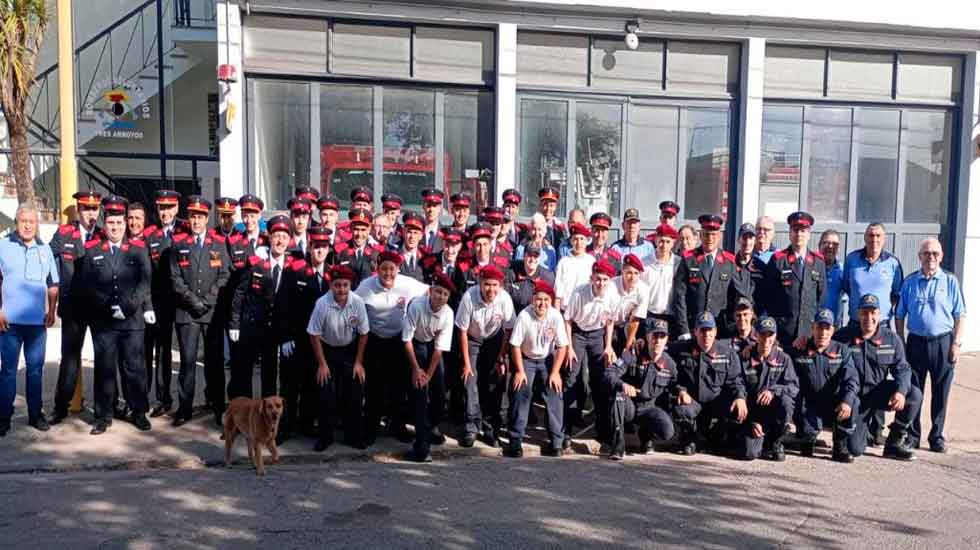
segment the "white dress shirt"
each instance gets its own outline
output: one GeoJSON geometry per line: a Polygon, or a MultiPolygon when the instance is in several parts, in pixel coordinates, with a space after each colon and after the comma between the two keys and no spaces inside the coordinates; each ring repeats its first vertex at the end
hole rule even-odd
{"type": "Polygon", "coordinates": [[[605,327],[606,323],[615,319],[618,296],[614,286],[609,285],[605,288],[602,296],[597,296],[593,293],[591,283],[586,283],[577,287],[572,294],[564,314],[565,319],[571,321],[582,331],[592,331],[605,327]]]}
{"type": "Polygon", "coordinates": [[[307,334],[319,336],[321,340],[329,346],[338,347],[347,346],[357,337],[368,333],[369,329],[368,315],[363,300],[354,293],[349,293],[347,303],[342,307],[335,301],[332,292],[328,292],[317,300],[307,327],[307,334]]]}
{"type": "Polygon", "coordinates": [[[592,267],[595,262],[595,257],[590,254],[584,252],[579,257],[571,254],[558,261],[555,277],[555,283],[556,297],[561,300],[562,309],[566,308],[573,291],[579,286],[590,281],[592,267]]]}
{"type": "Polygon", "coordinates": [[[404,325],[402,331],[402,341],[407,342],[411,340],[427,343],[435,340],[435,348],[446,353],[451,350],[454,322],[454,314],[450,306],[446,303],[437,313],[432,310],[429,296],[426,294],[415,298],[411,301],[406,312],[404,325]]]}
{"type": "Polygon", "coordinates": [[[651,264],[646,266],[642,276],[643,280],[649,288],[648,312],[652,314],[666,314],[669,310],[673,282],[676,270],[681,261],[681,257],[673,253],[667,262],[661,263],[655,259],[651,264]]]}
{"type": "Polygon", "coordinates": [[[479,342],[495,336],[501,329],[509,329],[513,326],[515,315],[512,299],[506,291],[500,289],[492,303],[485,303],[481,294],[481,289],[479,285],[471,288],[464,293],[456,312],[455,325],[461,329],[466,331],[470,337],[479,342]]]}
{"type": "Polygon", "coordinates": [[[617,276],[612,281],[610,285],[614,288],[618,296],[618,299],[614,321],[615,325],[621,325],[627,323],[633,318],[644,319],[647,317],[650,288],[641,280],[637,280],[633,287],[630,291],[626,291],[623,285],[622,276],[617,276]]]}
{"type": "Polygon", "coordinates": [[[383,338],[391,338],[401,335],[405,311],[411,299],[424,294],[428,290],[429,286],[409,277],[397,273],[393,287],[389,289],[382,286],[377,274],[361,282],[355,293],[362,298],[367,309],[371,333],[383,338]]]}
{"type": "Polygon", "coordinates": [[[561,313],[555,307],[550,307],[543,320],[538,318],[533,306],[527,306],[517,317],[510,340],[511,345],[520,348],[523,356],[531,359],[538,360],[546,358],[556,347],[564,347],[568,345],[568,338],[561,313]]]}

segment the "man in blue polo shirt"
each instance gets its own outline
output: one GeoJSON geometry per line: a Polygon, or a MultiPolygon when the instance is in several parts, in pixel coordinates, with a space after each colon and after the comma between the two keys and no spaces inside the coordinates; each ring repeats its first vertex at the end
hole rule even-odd
{"type": "Polygon", "coordinates": [[[26,367],[26,396],[28,405],[29,425],[41,431],[48,431],[49,425],[42,410],[42,370],[45,354],[46,328],[54,324],[58,291],[59,276],[51,248],[37,238],[38,212],[32,205],[24,204],[17,208],[15,218],[16,230],[0,241],[0,276],[2,280],[2,303],[0,307],[0,438],[9,432],[16,390],[16,375],[21,349],[23,345],[26,367]]]}
{"type": "MultiPolygon", "coordinates": [[[[913,373],[912,383],[923,392],[927,373],[931,380],[931,415],[932,427],[928,437],[930,451],[942,453],[946,451],[944,427],[948,398],[956,365],[959,359],[965,313],[965,304],[957,278],[939,267],[944,253],[938,240],[930,238],[922,242],[918,253],[921,269],[912,274],[903,282],[895,316],[897,332],[900,336],[908,329],[906,350],[913,373]]],[[[916,414],[909,431],[909,443],[918,448],[921,435],[920,415],[916,414]]]]}
{"type": "Polygon", "coordinates": [[[840,328],[842,321],[841,309],[843,292],[842,285],[843,269],[838,259],[838,253],[841,239],[839,232],[833,229],[827,229],[820,235],[819,249],[824,258],[827,274],[827,288],[825,293],[823,307],[831,310],[835,320],[835,328],[840,328]]]}
{"type": "Polygon", "coordinates": [[[865,246],[848,254],[843,266],[842,290],[849,298],[849,315],[852,324],[856,324],[858,305],[861,296],[874,293],[881,305],[881,323],[886,324],[891,320],[894,306],[897,304],[899,293],[904,276],[899,259],[885,250],[886,240],[885,226],[876,222],[868,225],[864,234],[865,246]]]}

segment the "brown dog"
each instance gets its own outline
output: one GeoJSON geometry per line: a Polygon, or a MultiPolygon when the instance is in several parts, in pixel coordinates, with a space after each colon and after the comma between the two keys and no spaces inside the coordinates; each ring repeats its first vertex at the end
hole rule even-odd
{"type": "Polygon", "coordinates": [[[230,467],[232,445],[240,432],[247,438],[249,458],[253,461],[258,476],[265,474],[262,450],[265,446],[272,454],[272,463],[278,463],[279,455],[275,440],[279,423],[283,410],[283,400],[276,395],[262,399],[239,397],[232,400],[224,417],[225,465],[230,467]]]}

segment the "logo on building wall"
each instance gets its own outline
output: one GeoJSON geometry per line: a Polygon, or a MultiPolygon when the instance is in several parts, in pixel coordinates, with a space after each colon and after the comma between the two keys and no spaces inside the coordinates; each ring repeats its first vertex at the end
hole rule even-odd
{"type": "Polygon", "coordinates": [[[145,134],[138,126],[139,121],[150,119],[150,107],[145,93],[141,85],[130,80],[116,83],[108,79],[94,84],[90,93],[85,102],[82,117],[93,121],[99,128],[99,137],[136,140],[142,140],[145,134]]]}

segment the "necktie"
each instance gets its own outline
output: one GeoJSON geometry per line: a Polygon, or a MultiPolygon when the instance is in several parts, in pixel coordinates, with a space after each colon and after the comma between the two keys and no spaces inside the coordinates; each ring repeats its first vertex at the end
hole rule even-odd
{"type": "Polygon", "coordinates": [[[413,272],[414,268],[415,258],[414,254],[409,255],[408,264],[408,270],[413,272]]]}
{"type": "Polygon", "coordinates": [[[356,259],[359,261],[361,258],[362,253],[361,249],[357,249],[356,252],[356,259]]]}
{"type": "Polygon", "coordinates": [[[115,255],[117,250],[117,246],[114,245],[110,247],[110,249],[111,255],[115,255]]]}
{"type": "Polygon", "coordinates": [[[203,248],[203,238],[202,236],[198,236],[197,239],[197,245],[199,248],[203,248]]]}
{"type": "Polygon", "coordinates": [[[170,240],[172,232],[170,228],[167,228],[165,231],[165,238],[170,240]]]}
{"type": "Polygon", "coordinates": [[[280,266],[278,263],[274,266],[273,271],[274,289],[276,290],[278,289],[281,270],[280,266]]]}
{"type": "Polygon", "coordinates": [[[252,238],[249,241],[249,245],[250,249],[254,251],[256,244],[256,239],[252,238]]]}
{"type": "Polygon", "coordinates": [[[300,249],[301,253],[305,255],[306,251],[305,242],[305,240],[301,240],[300,243],[300,249]]]}
{"type": "Polygon", "coordinates": [[[705,266],[704,271],[705,269],[706,278],[710,278],[711,274],[713,270],[714,258],[711,254],[705,256],[705,266]]]}
{"type": "Polygon", "coordinates": [[[803,260],[802,256],[796,258],[796,262],[794,266],[794,272],[797,278],[802,281],[803,277],[803,260]]]}

